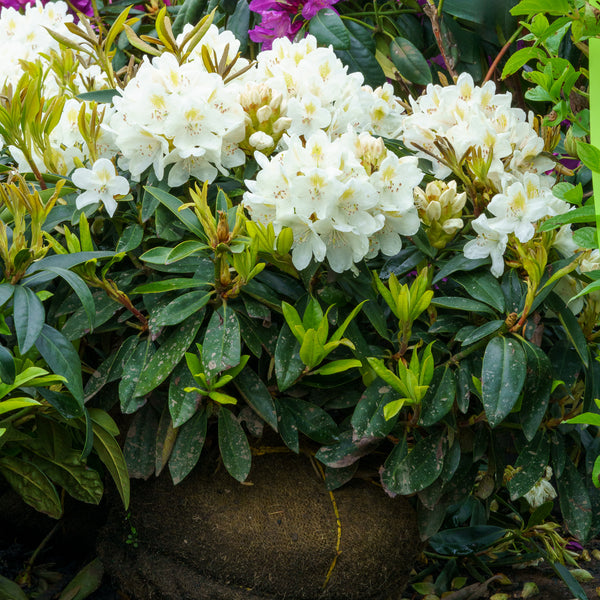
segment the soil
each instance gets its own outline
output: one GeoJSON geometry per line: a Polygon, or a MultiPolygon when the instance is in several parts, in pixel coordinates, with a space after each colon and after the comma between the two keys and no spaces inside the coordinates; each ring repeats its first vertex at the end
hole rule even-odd
{"type": "MultiPolygon", "coordinates": [[[[60,593],[82,567],[95,558],[95,548],[98,532],[106,517],[107,511],[105,506],[95,507],[73,502],[67,504],[65,516],[60,523],[30,510],[12,496],[10,502],[0,493],[0,575],[14,579],[20,574],[36,549],[51,530],[55,531],[43,548],[39,551],[31,571],[31,586],[25,590],[38,600],[56,600],[60,593]]],[[[508,600],[515,600],[522,597],[523,585],[527,582],[535,582],[540,592],[533,598],[541,600],[571,600],[574,596],[547,566],[524,569],[506,569],[502,571],[511,581],[511,585],[501,585],[496,581],[491,582],[486,588],[470,577],[459,595],[451,596],[448,600],[469,600],[488,599],[497,593],[508,594],[508,600]]],[[[135,598],[127,594],[115,583],[105,576],[99,589],[89,596],[89,600],[149,600],[146,598],[135,598]]],[[[580,566],[591,573],[595,579],[581,584],[590,600],[600,597],[600,560],[593,558],[589,562],[580,561],[580,566]]],[[[410,600],[423,600],[423,595],[414,592],[410,586],[404,592],[403,597],[410,600]]],[[[586,548],[591,556],[595,549],[600,551],[600,539],[589,543],[586,548]]],[[[0,600],[4,600],[0,591],[0,600]]]]}

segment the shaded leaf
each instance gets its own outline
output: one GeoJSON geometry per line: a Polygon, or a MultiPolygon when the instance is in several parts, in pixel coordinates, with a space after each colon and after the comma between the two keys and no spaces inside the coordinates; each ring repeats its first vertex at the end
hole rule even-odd
{"type": "Polygon", "coordinates": [[[14,289],[13,314],[14,324],[20,351],[23,355],[31,348],[38,338],[44,325],[45,317],[45,311],[42,303],[34,292],[27,287],[18,285],[14,289]]]}
{"type": "Polygon", "coordinates": [[[230,474],[236,479],[241,482],[245,481],[250,471],[251,463],[251,453],[249,444],[245,433],[242,427],[230,410],[224,409],[220,409],[218,417],[218,432],[219,446],[223,463],[230,474]]]}
{"type": "Polygon", "coordinates": [[[214,312],[208,324],[203,343],[203,360],[206,376],[210,379],[218,373],[238,365],[241,358],[241,349],[240,328],[235,312],[226,305],[222,305],[218,310],[214,312]]]}
{"type": "Polygon", "coordinates": [[[207,424],[207,414],[204,408],[195,413],[179,430],[169,461],[169,469],[173,482],[175,485],[182,481],[191,471],[198,462],[206,438],[207,424]]]}
{"type": "Polygon", "coordinates": [[[412,83],[419,85],[426,85],[432,82],[432,77],[430,68],[423,54],[409,40],[402,37],[396,37],[390,44],[390,57],[401,76],[412,83]]]}
{"type": "Polygon", "coordinates": [[[249,367],[245,367],[235,378],[233,382],[244,399],[251,408],[276,431],[278,430],[277,421],[277,415],[275,405],[273,399],[266,386],[257,374],[249,367]]]}
{"type": "Polygon", "coordinates": [[[300,347],[296,338],[292,333],[288,325],[284,323],[280,330],[275,351],[275,371],[278,387],[280,391],[284,391],[290,387],[300,376],[304,369],[304,364],[301,359],[299,353],[300,347]]]}

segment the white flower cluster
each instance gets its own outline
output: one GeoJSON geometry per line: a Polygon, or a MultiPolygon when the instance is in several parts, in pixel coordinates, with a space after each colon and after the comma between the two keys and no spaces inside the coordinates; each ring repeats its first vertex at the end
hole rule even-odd
{"type": "Polygon", "coordinates": [[[476,148],[482,160],[490,161],[486,177],[499,192],[493,196],[486,208],[489,214],[483,213],[471,223],[478,236],[465,244],[464,255],[471,259],[492,257],[491,272],[498,277],[504,272],[504,253],[511,234],[524,244],[535,236],[535,225],[540,219],[566,212],[570,205],[552,195],[551,186],[554,180],[543,173],[554,167],[553,161],[543,154],[544,142],[537,134],[521,109],[511,107],[511,93],[496,94],[494,82],[487,82],[481,87],[475,86],[470,75],[463,72],[455,85],[445,87],[429,85],[425,94],[416,100],[411,99],[413,113],[404,119],[403,142],[410,148],[417,149],[417,155],[430,160],[436,177],[445,178],[451,174],[451,170],[443,161],[443,156],[435,141],[444,137],[451,145],[460,160],[471,147],[476,148]]]}
{"type": "Polygon", "coordinates": [[[373,134],[394,137],[399,134],[404,110],[394,97],[392,86],[387,84],[375,90],[363,84],[364,80],[362,73],[347,73],[347,68],[335,55],[331,47],[318,48],[314,37],[309,35],[297,43],[293,43],[285,37],[274,40],[272,50],[261,52],[257,58],[257,72],[255,80],[264,83],[281,93],[287,104],[287,115],[291,120],[288,134],[308,136],[320,129],[326,129],[331,137],[345,133],[349,127],[358,132],[367,131],[373,134]]]}
{"type": "Polygon", "coordinates": [[[165,166],[172,164],[168,179],[169,186],[174,187],[183,184],[192,176],[205,181],[213,181],[218,172],[244,163],[245,155],[237,145],[245,136],[245,114],[237,98],[235,87],[226,85],[220,75],[207,72],[201,59],[196,58],[179,66],[174,54],[165,53],[149,62],[146,58],[135,76],[114,100],[115,114],[111,117],[108,129],[114,133],[116,144],[121,152],[120,166],[130,171],[132,178],[137,181],[145,169],[152,165],[157,179],[163,180],[165,166]]]}
{"type": "Polygon", "coordinates": [[[381,138],[375,138],[366,132],[359,134],[348,132],[332,140],[325,132],[318,130],[304,142],[297,136],[283,138],[287,149],[268,159],[259,153],[255,153],[261,169],[255,181],[245,181],[250,191],[244,194],[243,203],[252,219],[265,225],[272,222],[276,233],[289,226],[293,232],[292,260],[298,270],[307,267],[313,257],[318,261],[327,259],[333,271],[340,272],[353,268],[354,264],[366,257],[372,257],[380,250],[388,256],[399,252],[402,246],[400,235],[413,235],[419,230],[420,222],[413,198],[413,189],[422,181],[423,173],[418,169],[416,157],[398,157],[385,149],[381,138]]]}

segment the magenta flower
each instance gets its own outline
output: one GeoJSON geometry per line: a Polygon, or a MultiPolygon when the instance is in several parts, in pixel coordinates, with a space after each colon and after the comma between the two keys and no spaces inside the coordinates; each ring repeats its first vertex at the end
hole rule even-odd
{"type": "MultiPolygon", "coordinates": [[[[93,10],[91,0],[67,0],[67,4],[69,5],[70,10],[74,15],[77,11],[91,17],[93,14],[93,10]]],[[[12,8],[18,11],[28,6],[31,6],[35,4],[35,0],[0,0],[0,10],[3,8],[12,8]]],[[[42,4],[47,4],[48,0],[42,0],[42,4]]]]}
{"type": "Polygon", "coordinates": [[[291,40],[297,33],[305,22],[310,20],[322,9],[329,8],[340,0],[251,0],[249,6],[250,10],[261,15],[261,23],[249,32],[249,36],[252,41],[263,44],[262,49],[267,50],[271,49],[273,40],[282,37],[286,37],[291,40]]]}

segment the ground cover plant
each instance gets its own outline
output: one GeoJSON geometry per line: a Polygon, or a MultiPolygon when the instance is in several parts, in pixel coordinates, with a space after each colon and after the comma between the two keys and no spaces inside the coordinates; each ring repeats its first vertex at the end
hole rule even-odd
{"type": "MultiPolygon", "coordinates": [[[[482,578],[502,564],[544,558],[578,597],[586,597],[567,567],[576,567],[571,539],[584,543],[600,532],[598,478],[598,274],[599,265],[590,170],[600,171],[600,155],[589,139],[587,39],[597,36],[599,9],[594,2],[566,0],[483,3],[448,1],[360,3],[354,2],[189,1],[173,6],[93,3],[75,18],[63,1],[0,10],[0,43],[11,49],[0,67],[1,200],[0,244],[3,278],[0,288],[0,475],[33,507],[56,518],[63,512],[62,490],[80,500],[98,503],[106,473],[128,506],[130,477],[147,478],[167,470],[176,485],[201,461],[205,440],[214,439],[227,472],[243,483],[265,428],[275,431],[292,453],[311,447],[330,491],[346,484],[363,464],[388,494],[410,497],[417,511],[421,535],[437,556],[457,557],[487,551],[472,569],[482,578]],[[114,418],[128,427],[122,451],[114,418]]],[[[428,593],[445,591],[440,578],[428,593]]]]}

